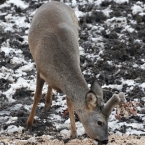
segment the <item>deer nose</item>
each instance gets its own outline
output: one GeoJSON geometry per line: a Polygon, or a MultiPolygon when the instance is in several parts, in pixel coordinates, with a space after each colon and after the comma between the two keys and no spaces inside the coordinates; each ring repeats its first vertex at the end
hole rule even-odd
{"type": "Polygon", "coordinates": [[[97,139],[94,140],[97,141],[100,145],[100,143],[103,144],[107,144],[108,142],[108,140],[105,140],[101,141],[97,139]]]}
{"type": "Polygon", "coordinates": [[[108,140],[99,141],[103,144],[107,144],[108,142],[108,140]]]}

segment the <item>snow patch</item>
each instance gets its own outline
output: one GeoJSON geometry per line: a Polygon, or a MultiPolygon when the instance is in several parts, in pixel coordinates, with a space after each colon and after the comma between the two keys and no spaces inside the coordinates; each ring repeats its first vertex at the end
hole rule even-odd
{"type": "Polygon", "coordinates": [[[115,2],[119,4],[128,3],[129,3],[129,0],[112,0],[115,2]]]}
{"type": "Polygon", "coordinates": [[[142,7],[138,5],[135,5],[131,7],[133,15],[136,15],[138,13],[142,13],[144,9],[143,7],[142,9],[142,7]]]}
{"type": "Polygon", "coordinates": [[[12,4],[12,3],[18,7],[23,8],[21,9],[26,9],[28,6],[29,5],[20,0],[8,0],[7,3],[8,4],[12,4]]]}

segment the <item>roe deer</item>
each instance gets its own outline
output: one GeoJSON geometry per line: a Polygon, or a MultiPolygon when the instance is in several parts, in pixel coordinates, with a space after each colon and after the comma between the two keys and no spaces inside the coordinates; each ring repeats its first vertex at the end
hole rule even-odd
{"type": "Polygon", "coordinates": [[[74,116],[73,110],[74,108],[80,120],[84,127],[87,134],[93,139],[105,144],[109,143],[108,142],[108,118],[111,112],[114,105],[121,101],[119,95],[115,94],[110,99],[104,106],[103,97],[103,92],[97,81],[94,81],[90,90],[82,74],[80,67],[79,45],[78,42],[78,31],[79,27],[77,18],[73,10],[68,6],[61,2],[48,2],[40,7],[33,18],[28,37],[29,45],[32,56],[36,64],[37,74],[37,82],[36,91],[34,97],[34,101],[32,109],[27,121],[26,126],[26,130],[31,130],[33,124],[35,112],[42,95],[42,90],[44,82],[48,82],[48,91],[45,97],[45,110],[49,110],[51,106],[52,100],[52,88],[61,91],[67,95],[66,100],[69,112],[70,119],[71,125],[71,138],[75,138],[77,135],[74,116]]]}

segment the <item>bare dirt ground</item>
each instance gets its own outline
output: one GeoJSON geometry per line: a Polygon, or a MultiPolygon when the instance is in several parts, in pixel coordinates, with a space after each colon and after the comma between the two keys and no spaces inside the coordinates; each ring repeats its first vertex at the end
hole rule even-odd
{"type": "MultiPolygon", "coordinates": [[[[47,138],[49,137],[45,136],[39,137],[34,138],[32,137],[27,140],[23,140],[17,139],[13,137],[7,137],[3,136],[5,137],[0,137],[1,142],[0,142],[1,144],[0,145],[10,145],[8,144],[14,145],[12,144],[17,145],[30,145],[34,144],[39,145],[94,145],[94,144],[93,140],[92,140],[88,138],[82,139],[84,140],[77,139],[71,140],[66,143],[63,142],[65,141],[61,141],[57,139],[51,140],[47,138]]],[[[109,138],[110,141],[109,141],[108,145],[145,145],[145,137],[129,136],[124,136],[110,135],[109,138]]]]}

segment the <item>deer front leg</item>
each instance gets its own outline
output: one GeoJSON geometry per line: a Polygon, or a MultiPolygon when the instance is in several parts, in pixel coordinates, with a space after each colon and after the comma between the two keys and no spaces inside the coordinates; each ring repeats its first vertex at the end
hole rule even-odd
{"type": "Polygon", "coordinates": [[[48,111],[51,106],[52,102],[52,87],[50,86],[48,86],[48,90],[46,95],[45,98],[45,105],[44,110],[47,111],[48,111]]]}
{"type": "Polygon", "coordinates": [[[75,138],[77,137],[76,127],[75,123],[74,112],[73,106],[69,98],[67,97],[66,96],[66,100],[68,108],[70,120],[71,127],[71,131],[70,138],[74,139],[75,138]]]}
{"type": "Polygon", "coordinates": [[[41,100],[42,94],[42,89],[44,84],[44,80],[41,78],[39,73],[37,73],[36,87],[36,91],[34,96],[34,100],[31,112],[27,120],[26,125],[26,130],[32,131],[30,130],[32,130],[32,126],[33,124],[34,118],[36,111],[37,106],[40,100],[41,100]]]}

